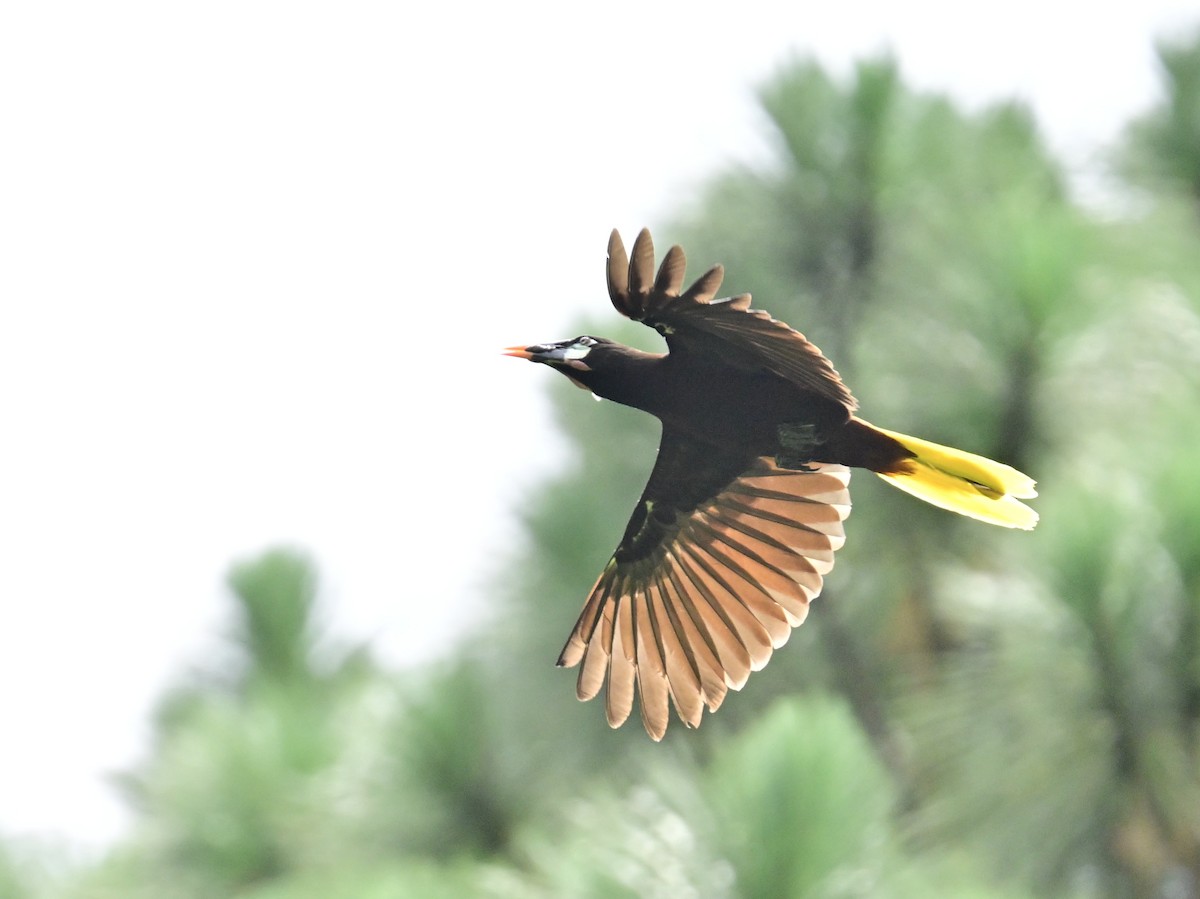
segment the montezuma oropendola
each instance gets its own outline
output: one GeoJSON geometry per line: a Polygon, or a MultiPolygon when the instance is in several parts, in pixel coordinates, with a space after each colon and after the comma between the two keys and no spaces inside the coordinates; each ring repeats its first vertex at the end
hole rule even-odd
{"type": "Polygon", "coordinates": [[[738,690],[804,620],[844,539],[843,522],[850,510],[848,466],[867,468],[903,490],[940,507],[1001,526],[1031,529],[1038,515],[1018,499],[1036,496],[1034,481],[1013,468],[976,455],[878,428],[855,416],[856,401],[824,355],[800,333],[750,305],[750,294],[716,300],[724,269],[716,264],[682,293],[686,257],[673,245],[655,276],[653,243],[647,229],[638,235],[629,258],[615,229],[608,244],[607,280],[610,298],[618,312],[663,334],[670,352],[653,355],[593,336],[506,350],[511,355],[548,365],[598,396],[649,412],[663,424],[658,458],[618,547],[595,584],[557,664],[580,667],[577,698],[591,700],[606,683],[606,716],[611,727],[622,725],[631,712],[636,688],[644,727],[655,741],[665,735],[671,702],[686,725],[699,726],[704,707],[715,712],[729,689],[738,690]]]}

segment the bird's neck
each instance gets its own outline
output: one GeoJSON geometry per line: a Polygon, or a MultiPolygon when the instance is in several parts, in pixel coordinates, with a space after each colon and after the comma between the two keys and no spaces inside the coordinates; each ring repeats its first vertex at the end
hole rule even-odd
{"type": "Polygon", "coordinates": [[[587,379],[580,378],[597,396],[658,415],[661,410],[661,387],[664,375],[665,356],[660,354],[650,354],[631,348],[623,348],[621,364],[607,366],[601,371],[593,371],[587,379]]]}

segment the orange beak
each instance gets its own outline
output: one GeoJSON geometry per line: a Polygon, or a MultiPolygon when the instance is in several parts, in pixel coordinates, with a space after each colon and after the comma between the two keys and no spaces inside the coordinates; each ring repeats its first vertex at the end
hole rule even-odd
{"type": "Polygon", "coordinates": [[[533,354],[529,352],[525,347],[519,346],[505,348],[503,353],[504,355],[527,359],[531,359],[533,354]]]}

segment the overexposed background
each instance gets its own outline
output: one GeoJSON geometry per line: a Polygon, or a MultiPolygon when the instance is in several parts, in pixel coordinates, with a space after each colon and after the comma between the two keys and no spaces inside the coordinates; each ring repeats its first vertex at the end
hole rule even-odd
{"type": "Polygon", "coordinates": [[[580,6],[530,2],[501,4],[61,2],[9,4],[0,12],[0,589],[0,832],[64,835],[92,846],[112,840],[125,818],[103,775],[139,758],[154,697],[213,648],[224,623],[223,576],[230,562],[283,542],[310,549],[321,569],[332,630],[349,640],[368,640],[394,665],[434,657],[476,609],[475,593],[505,559],[520,491],[553,465],[555,441],[541,396],[546,378],[497,354],[502,346],[561,338],[574,317],[606,310],[602,269],[609,228],[631,233],[685,206],[693,185],[721,166],[765,159],[770,145],[753,89],[790,55],[813,55],[836,73],[868,54],[891,51],[912,87],[949,93],[969,109],[1012,96],[1027,100],[1083,191],[1093,189],[1102,148],[1159,95],[1152,41],[1196,25],[1195,3],[1142,0],[1107,4],[1013,2],[994,9],[939,2],[743,3],[617,2],[580,6]]]}

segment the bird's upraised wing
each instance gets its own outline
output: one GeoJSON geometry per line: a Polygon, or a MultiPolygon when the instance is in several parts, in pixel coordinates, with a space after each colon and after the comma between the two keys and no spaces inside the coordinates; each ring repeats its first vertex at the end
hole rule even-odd
{"type": "Polygon", "coordinates": [[[716,454],[712,447],[666,429],[656,464],[621,542],[593,588],[557,664],[568,668],[581,663],[576,694],[582,701],[594,698],[605,684],[607,721],[615,728],[628,718],[637,692],[643,723],[651,738],[661,740],[667,727],[670,701],[685,724],[698,727],[705,706],[715,712],[729,689],[740,689],[751,671],[764,667],[771,654],[806,617],[809,603],[821,590],[824,575],[833,567],[833,554],[844,542],[843,522],[849,512],[849,470],[840,465],[818,465],[811,471],[780,469],[771,458],[716,454]]]}
{"type": "Polygon", "coordinates": [[[687,260],[680,246],[671,246],[655,276],[653,243],[648,230],[641,230],[628,257],[618,231],[611,232],[608,248],[607,277],[609,296],[615,308],[625,316],[655,328],[666,338],[671,353],[704,355],[744,370],[768,370],[805,390],[844,405],[852,413],[858,405],[829,360],[804,335],[760,310],[750,309],[751,295],[746,293],[726,299],[714,300],[723,278],[723,267],[716,264],[681,294],[687,260]]]}

